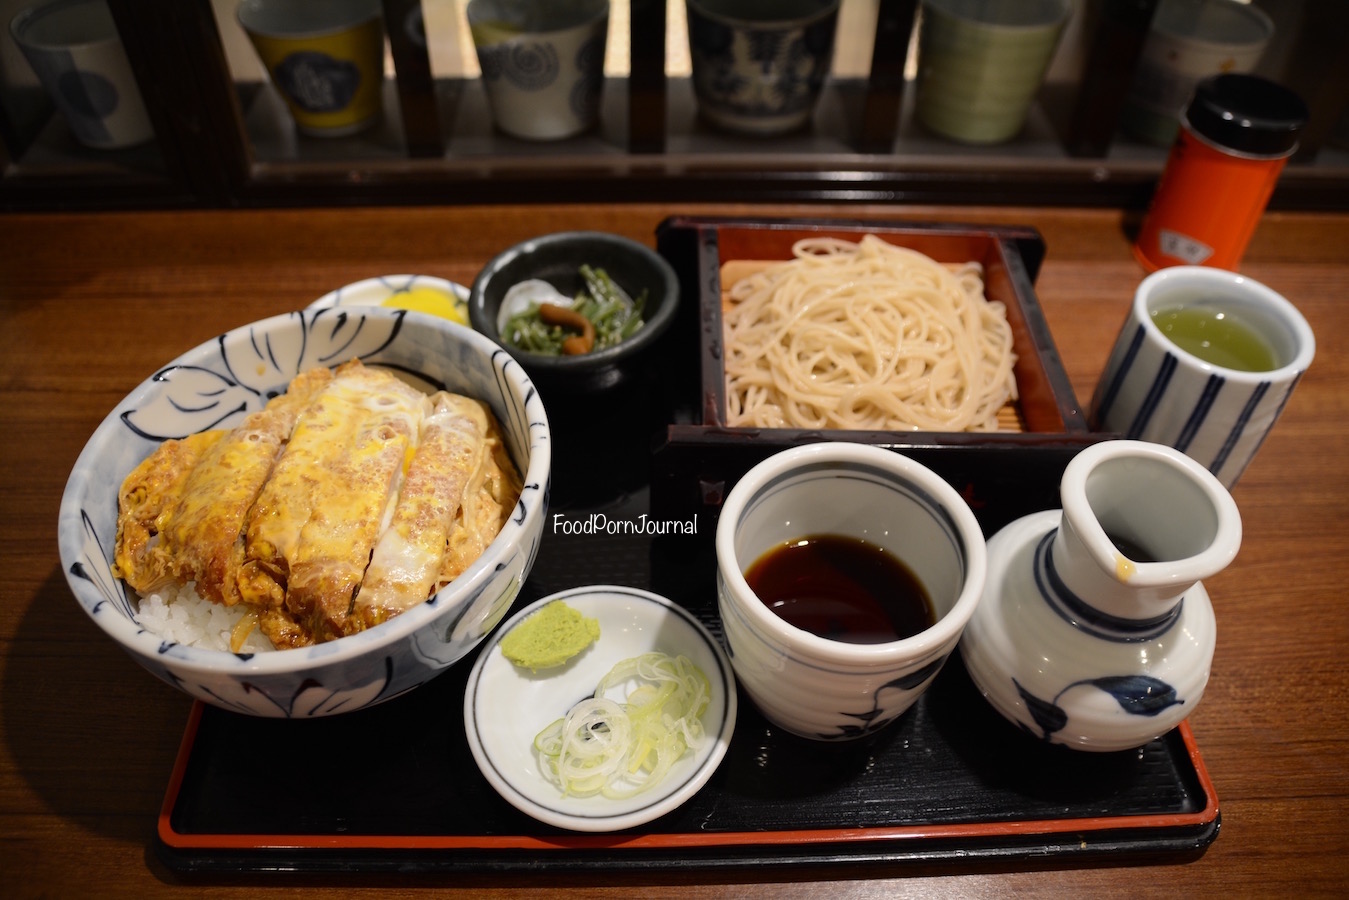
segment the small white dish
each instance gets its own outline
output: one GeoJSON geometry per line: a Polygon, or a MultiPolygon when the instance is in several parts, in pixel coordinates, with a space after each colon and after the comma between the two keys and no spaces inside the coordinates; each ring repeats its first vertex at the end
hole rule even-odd
{"type": "Polygon", "coordinates": [[[313,310],[337,307],[386,306],[430,313],[462,325],[469,325],[468,303],[469,289],[463,285],[433,276],[412,274],[397,274],[371,278],[349,284],[328,293],[309,305],[308,309],[313,310]]]}
{"type": "Polygon", "coordinates": [[[709,779],[725,755],[734,728],[737,706],[734,676],[723,649],[692,614],[662,596],[634,588],[602,585],[574,588],[542,598],[514,615],[485,644],[469,676],[463,713],[470,750],[485,778],[508,803],[539,821],[577,832],[611,832],[642,825],[670,812],[692,797],[709,779]],[[532,744],[537,733],[593,692],[599,681],[616,663],[652,650],[687,657],[704,672],[710,683],[711,700],[702,718],[707,736],[702,746],[679,760],[660,783],[630,799],[614,800],[598,796],[563,797],[559,788],[543,776],[532,744]],[[600,622],[600,638],[589,648],[560,668],[533,673],[508,661],[499,649],[501,639],[528,616],[555,599],[600,622]]]}

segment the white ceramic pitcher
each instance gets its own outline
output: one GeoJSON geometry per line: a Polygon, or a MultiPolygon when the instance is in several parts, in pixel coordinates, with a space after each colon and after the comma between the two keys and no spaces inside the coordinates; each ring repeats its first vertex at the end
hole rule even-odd
{"type": "Polygon", "coordinates": [[[1092,445],[1073,459],[1060,482],[1062,509],[1032,514],[1012,522],[989,539],[986,591],[961,640],[962,655],[974,684],[1001,714],[1039,739],[1084,750],[1111,751],[1138,747],[1173,728],[1194,710],[1207,684],[1216,635],[1213,607],[1201,580],[1217,574],[1233,560],[1241,541],[1241,520],[1234,500],[1214,475],[1177,450],[1148,442],[1118,440],[1092,445]]]}

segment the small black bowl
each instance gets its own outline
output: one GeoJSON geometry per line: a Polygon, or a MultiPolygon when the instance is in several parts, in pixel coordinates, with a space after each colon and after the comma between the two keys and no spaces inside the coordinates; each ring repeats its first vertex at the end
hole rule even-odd
{"type": "Polygon", "coordinates": [[[469,315],[473,328],[503,346],[517,359],[543,391],[592,391],[617,385],[634,371],[639,359],[667,332],[673,321],[679,300],[678,280],[671,266],[658,253],[628,238],[603,232],[576,231],[550,234],[524,241],[498,254],[481,271],[470,288],[469,315]],[[646,290],[643,326],[631,337],[614,346],[579,356],[550,356],[526,352],[506,344],[500,336],[497,320],[502,300],[511,286],[528,279],[541,279],[552,284],[562,295],[573,296],[584,286],[578,268],[583,265],[601,268],[634,299],[646,290]]]}

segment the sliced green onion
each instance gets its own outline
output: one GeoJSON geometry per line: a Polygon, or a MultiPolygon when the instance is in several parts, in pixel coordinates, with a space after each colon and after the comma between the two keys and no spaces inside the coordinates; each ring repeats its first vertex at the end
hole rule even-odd
{"type": "Polygon", "coordinates": [[[643,792],[661,781],[678,759],[702,745],[706,737],[701,717],[710,702],[710,685],[704,673],[686,657],[651,652],[620,662],[602,678],[592,696],[575,705],[565,716],[551,723],[535,737],[534,744],[545,778],[562,789],[563,796],[601,796],[619,800],[643,792]],[[634,684],[622,703],[605,697],[607,691],[634,684]]]}

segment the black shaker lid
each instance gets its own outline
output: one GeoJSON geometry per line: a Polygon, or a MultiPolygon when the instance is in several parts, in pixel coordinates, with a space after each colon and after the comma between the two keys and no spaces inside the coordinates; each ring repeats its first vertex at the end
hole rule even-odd
{"type": "Polygon", "coordinates": [[[1307,106],[1295,93],[1269,80],[1250,74],[1231,73],[1208,77],[1198,84],[1185,116],[1191,128],[1209,141],[1239,153],[1276,157],[1286,155],[1296,147],[1299,135],[1308,118],[1307,106]]]}

